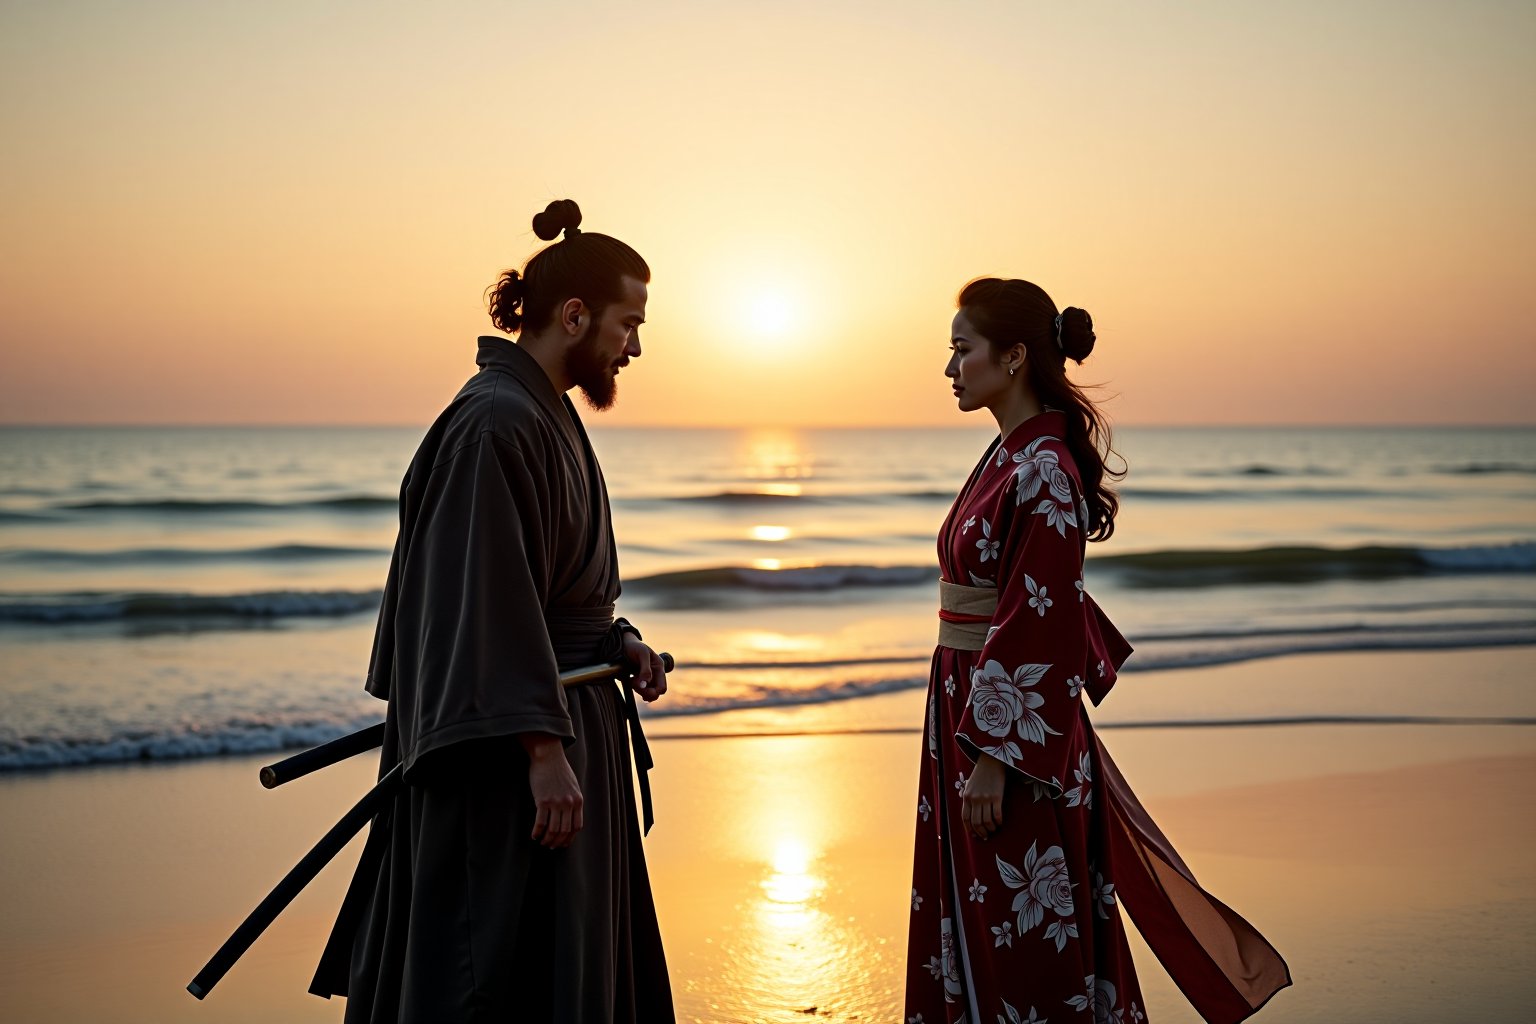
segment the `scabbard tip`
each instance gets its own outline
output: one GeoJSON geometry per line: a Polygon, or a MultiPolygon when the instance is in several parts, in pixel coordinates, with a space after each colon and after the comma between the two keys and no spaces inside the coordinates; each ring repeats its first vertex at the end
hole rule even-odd
{"type": "Polygon", "coordinates": [[[202,1000],[207,993],[195,980],[187,985],[187,990],[197,999],[202,1000]]]}
{"type": "Polygon", "coordinates": [[[263,787],[267,789],[273,789],[280,784],[273,766],[266,766],[260,769],[260,780],[263,787]]]}

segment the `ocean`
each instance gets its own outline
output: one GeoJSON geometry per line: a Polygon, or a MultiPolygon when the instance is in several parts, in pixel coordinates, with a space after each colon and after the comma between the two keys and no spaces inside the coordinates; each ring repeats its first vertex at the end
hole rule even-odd
{"type": "MultiPolygon", "coordinates": [[[[311,745],[379,720],[384,706],[361,690],[396,523],[396,492],[421,428],[11,428],[0,429],[0,771],[58,769],[113,762],[204,757],[311,745]]],[[[1536,644],[1536,429],[1123,428],[1115,436],[1129,467],[1115,537],[1090,547],[1086,586],[1137,648],[1120,685],[1155,687],[1159,670],[1327,651],[1484,648],[1536,644]]],[[[706,430],[606,427],[588,418],[612,497],[625,590],[619,608],[680,663],[667,698],[644,711],[652,718],[846,701],[923,685],[935,631],[936,532],[955,493],[992,435],[982,423],[952,429],[706,430]]],[[[1458,705],[1452,678],[1445,699],[1373,706],[1338,685],[1224,695],[1219,705],[1159,704],[1158,720],[1188,722],[1414,719],[1455,711],[1495,718],[1509,714],[1494,695],[1458,705]]],[[[1103,726],[1145,724],[1116,717],[1113,694],[1095,716],[1103,726]]]]}

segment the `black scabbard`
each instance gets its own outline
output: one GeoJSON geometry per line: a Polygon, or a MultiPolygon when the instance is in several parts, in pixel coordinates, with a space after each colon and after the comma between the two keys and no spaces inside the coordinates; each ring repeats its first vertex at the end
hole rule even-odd
{"type": "Polygon", "coordinates": [[[396,765],[331,828],[251,913],[214,955],[187,987],[197,999],[203,999],[252,944],[315,876],[374,816],[393,796],[401,781],[404,766],[396,765]]]}

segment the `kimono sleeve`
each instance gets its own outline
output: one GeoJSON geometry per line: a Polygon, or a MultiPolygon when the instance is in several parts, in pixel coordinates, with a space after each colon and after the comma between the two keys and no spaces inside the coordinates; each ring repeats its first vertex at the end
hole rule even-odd
{"type": "Polygon", "coordinates": [[[1001,498],[996,518],[1004,528],[1000,556],[998,605],[970,681],[969,696],[955,736],[960,747],[973,761],[983,752],[1049,788],[1052,796],[1060,796],[1071,750],[1081,749],[1073,733],[1080,728],[1084,670],[1090,648],[1082,594],[1082,546],[1074,486],[1050,449],[1032,447],[1023,466],[1001,498]]]}
{"type": "Polygon", "coordinates": [[[432,468],[407,540],[400,545],[396,604],[392,628],[395,638],[391,713],[399,725],[402,758],[408,782],[418,761],[458,742],[534,732],[553,734],[570,743],[574,735],[543,611],[549,587],[551,555],[544,525],[550,496],[542,474],[520,448],[488,432],[462,448],[432,468]]]}

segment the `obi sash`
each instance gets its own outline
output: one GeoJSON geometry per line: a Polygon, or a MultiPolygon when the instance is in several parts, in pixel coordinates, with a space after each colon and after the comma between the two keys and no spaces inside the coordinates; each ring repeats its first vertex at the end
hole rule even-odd
{"type": "Polygon", "coordinates": [[[958,650],[979,651],[983,648],[987,633],[998,604],[998,593],[997,589],[960,585],[939,579],[940,604],[938,644],[958,650]]]}

